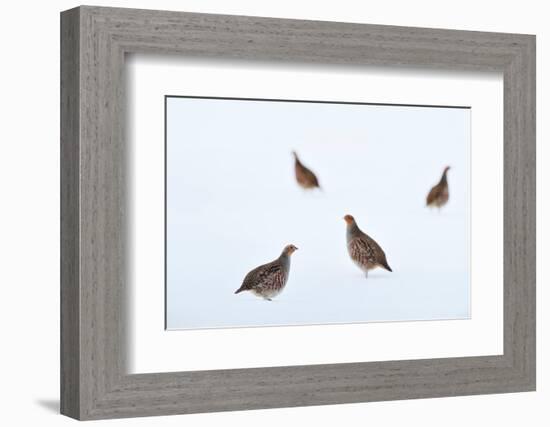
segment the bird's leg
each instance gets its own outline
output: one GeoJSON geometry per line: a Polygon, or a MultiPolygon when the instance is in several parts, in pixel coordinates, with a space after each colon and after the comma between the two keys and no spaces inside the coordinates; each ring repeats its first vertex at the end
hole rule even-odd
{"type": "Polygon", "coordinates": [[[268,301],[272,301],[272,299],[268,297],[264,297],[264,299],[268,301]]]}
{"type": "Polygon", "coordinates": [[[365,278],[368,278],[368,270],[365,270],[365,278]]]}

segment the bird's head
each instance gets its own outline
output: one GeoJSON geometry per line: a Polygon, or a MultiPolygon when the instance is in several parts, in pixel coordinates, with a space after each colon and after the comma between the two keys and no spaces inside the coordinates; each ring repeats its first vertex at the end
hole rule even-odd
{"type": "Polygon", "coordinates": [[[451,167],[450,166],[446,166],[444,169],[444,173],[449,172],[447,171],[451,169],[451,167]]]}
{"type": "Polygon", "coordinates": [[[285,247],[283,251],[284,254],[289,255],[293,254],[298,249],[295,245],[291,244],[290,244],[286,246],[285,247]]]}
{"type": "Polygon", "coordinates": [[[354,217],[351,215],[348,214],[343,217],[347,225],[351,225],[355,223],[355,221],[354,217]]]}

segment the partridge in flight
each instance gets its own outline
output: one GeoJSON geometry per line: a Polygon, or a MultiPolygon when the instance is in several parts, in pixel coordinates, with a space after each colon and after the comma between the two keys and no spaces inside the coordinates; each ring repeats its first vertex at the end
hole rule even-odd
{"type": "Polygon", "coordinates": [[[240,288],[235,291],[235,294],[245,291],[250,291],[255,295],[270,301],[283,290],[288,280],[290,268],[290,260],[291,256],[298,248],[291,244],[284,247],[280,257],[269,263],[259,266],[252,270],[246,275],[240,288]]]}
{"type": "Polygon", "coordinates": [[[350,257],[357,266],[368,276],[368,271],[377,267],[381,267],[391,272],[392,270],[387,262],[385,253],[376,241],[362,231],[361,231],[352,215],[346,215],[344,219],[347,225],[346,235],[348,252],[350,257]]]}
{"type": "Polygon", "coordinates": [[[429,207],[435,207],[440,208],[444,206],[448,202],[449,198],[449,191],[447,179],[447,173],[450,168],[448,165],[444,170],[440,180],[430,191],[426,199],[426,205],[429,207]]]}

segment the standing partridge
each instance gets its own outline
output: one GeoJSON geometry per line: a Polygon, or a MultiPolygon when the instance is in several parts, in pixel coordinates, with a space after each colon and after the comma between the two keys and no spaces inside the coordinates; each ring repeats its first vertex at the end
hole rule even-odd
{"type": "Polygon", "coordinates": [[[450,168],[448,165],[444,170],[440,180],[430,191],[426,199],[426,205],[429,207],[435,207],[440,208],[444,206],[448,202],[449,198],[449,191],[447,179],[447,173],[450,168]]]}
{"type": "Polygon", "coordinates": [[[391,272],[393,272],[387,262],[385,253],[376,241],[360,230],[353,216],[347,214],[344,218],[347,225],[346,235],[348,252],[351,258],[358,267],[368,276],[368,271],[377,267],[381,267],[391,272]]]}
{"type": "Polygon", "coordinates": [[[290,267],[290,257],[298,248],[291,244],[284,247],[280,257],[269,263],[259,266],[252,270],[246,275],[240,288],[234,292],[237,294],[244,291],[250,291],[255,295],[270,301],[283,290],[288,280],[290,267]]]}
{"type": "Polygon", "coordinates": [[[302,164],[298,157],[297,153],[294,150],[292,153],[295,159],[295,175],[297,183],[304,189],[311,189],[320,188],[318,180],[316,176],[312,171],[302,164]]]}

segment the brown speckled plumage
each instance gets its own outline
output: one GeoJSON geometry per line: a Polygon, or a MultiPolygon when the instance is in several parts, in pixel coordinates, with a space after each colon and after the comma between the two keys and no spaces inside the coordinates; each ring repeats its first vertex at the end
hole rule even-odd
{"type": "Polygon", "coordinates": [[[449,198],[449,191],[447,179],[447,173],[450,168],[448,165],[444,170],[444,171],[440,180],[430,191],[426,199],[426,205],[430,207],[435,207],[440,208],[444,206],[448,202],[449,198]]]}
{"type": "Polygon", "coordinates": [[[318,180],[315,174],[308,168],[302,164],[298,157],[296,152],[293,153],[295,160],[295,175],[297,183],[304,189],[309,189],[320,188],[318,180]]]}
{"type": "Polygon", "coordinates": [[[347,225],[346,237],[347,241],[347,247],[350,257],[359,268],[367,275],[368,271],[377,267],[381,267],[391,272],[392,270],[387,262],[385,253],[375,240],[360,230],[352,215],[346,215],[344,219],[347,225]]]}
{"type": "Polygon", "coordinates": [[[252,270],[246,275],[240,288],[234,293],[236,294],[245,291],[250,291],[255,295],[271,301],[271,299],[279,294],[284,288],[288,280],[290,267],[290,258],[292,253],[298,249],[293,245],[287,245],[283,250],[279,258],[269,263],[259,266],[252,270]]]}

